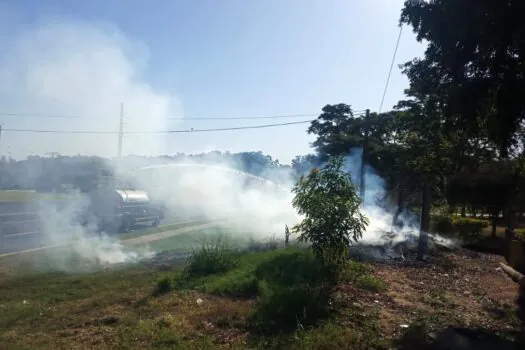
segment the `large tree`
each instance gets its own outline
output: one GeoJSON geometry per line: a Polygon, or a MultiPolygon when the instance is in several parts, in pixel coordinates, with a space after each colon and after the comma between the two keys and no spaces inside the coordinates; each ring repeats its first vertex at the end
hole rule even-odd
{"type": "Polygon", "coordinates": [[[431,99],[443,111],[446,123],[450,129],[462,129],[467,135],[484,136],[497,145],[501,157],[506,158],[514,152],[518,143],[520,125],[525,119],[525,47],[525,23],[522,19],[525,9],[525,0],[507,0],[503,1],[489,0],[407,0],[401,14],[401,22],[412,26],[419,41],[424,41],[428,43],[424,58],[416,59],[404,65],[404,70],[410,81],[409,93],[419,98],[431,99]]]}
{"type": "MultiPolygon", "coordinates": [[[[525,23],[522,19],[525,9],[525,2],[521,0],[507,0],[503,1],[487,0],[407,0],[401,14],[401,23],[409,24],[417,35],[417,39],[428,43],[424,57],[404,64],[404,72],[410,80],[409,96],[428,101],[441,111],[442,122],[448,130],[460,130],[463,134],[460,145],[495,145],[500,158],[515,157],[520,151],[520,139],[525,118],[525,23]]],[[[508,200],[507,214],[509,231],[512,236],[515,197],[508,200]]],[[[513,189],[518,186],[518,169],[511,178],[513,189]]]]}
{"type": "Polygon", "coordinates": [[[341,103],[333,105],[327,105],[322,108],[322,112],[317,119],[313,121],[307,132],[316,135],[317,139],[313,143],[320,160],[326,160],[331,156],[348,155],[352,149],[362,148],[366,142],[367,155],[366,159],[367,165],[371,166],[386,180],[387,184],[392,186],[396,183],[400,168],[401,161],[399,145],[397,141],[398,134],[397,125],[398,112],[389,112],[380,114],[370,113],[367,117],[363,114],[355,115],[350,105],[341,103]]]}

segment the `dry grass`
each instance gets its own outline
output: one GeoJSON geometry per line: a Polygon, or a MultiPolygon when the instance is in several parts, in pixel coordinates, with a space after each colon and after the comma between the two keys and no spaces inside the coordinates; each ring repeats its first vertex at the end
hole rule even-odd
{"type": "Polygon", "coordinates": [[[8,273],[0,276],[0,342],[4,348],[52,348],[56,349],[153,348],[202,349],[222,348],[351,349],[387,348],[409,328],[422,325],[429,329],[452,325],[480,327],[501,333],[508,333],[520,329],[514,314],[513,300],[518,288],[497,269],[498,257],[480,254],[469,254],[465,251],[446,254],[435,263],[418,266],[377,264],[369,266],[355,265],[350,271],[364,273],[357,278],[350,278],[335,289],[331,301],[334,311],[331,317],[310,328],[299,328],[291,334],[261,334],[252,328],[250,321],[257,306],[257,299],[253,297],[229,297],[227,293],[217,293],[224,285],[249,275],[265,262],[280,256],[280,250],[246,255],[235,270],[202,280],[201,289],[195,281],[195,287],[177,290],[153,298],[152,293],[159,277],[176,275],[177,266],[166,272],[164,261],[162,270],[156,265],[142,265],[86,274],[68,275],[56,273],[41,273],[21,276],[8,273]]]}
{"type": "Polygon", "coordinates": [[[0,202],[11,202],[18,203],[29,202],[42,199],[49,199],[53,200],[58,199],[64,199],[68,198],[68,194],[46,193],[39,193],[34,191],[22,190],[0,190],[0,202]]]}

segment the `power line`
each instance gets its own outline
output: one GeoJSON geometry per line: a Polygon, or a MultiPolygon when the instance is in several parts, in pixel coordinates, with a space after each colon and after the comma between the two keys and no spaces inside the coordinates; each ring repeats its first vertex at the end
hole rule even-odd
{"type": "Polygon", "coordinates": [[[173,120],[241,120],[264,119],[272,119],[287,118],[310,117],[315,117],[320,114],[294,114],[292,115],[282,115],[266,116],[244,117],[198,117],[176,118],[167,118],[173,120]]]}
{"type": "MultiPolygon", "coordinates": [[[[173,120],[244,120],[267,119],[291,118],[304,117],[319,117],[319,112],[314,114],[301,114],[281,115],[263,116],[241,117],[198,117],[176,118],[167,118],[173,120]]],[[[365,110],[361,110],[357,111],[354,111],[354,114],[360,114],[365,112],[365,110]]]]}
{"type": "MultiPolygon", "coordinates": [[[[173,120],[182,120],[186,121],[201,120],[246,120],[269,119],[293,118],[308,117],[315,117],[319,116],[319,113],[315,113],[313,114],[300,114],[278,115],[261,116],[243,117],[176,117],[171,117],[166,119],[173,120]]],[[[12,113],[0,112],[0,116],[31,118],[49,118],[72,119],[84,119],[89,118],[94,119],[96,118],[85,116],[63,115],[44,115],[34,114],[12,113]]],[[[364,113],[364,110],[360,111],[353,111],[357,114],[364,113]]]]}
{"type": "Polygon", "coordinates": [[[398,50],[401,37],[402,33],[403,26],[401,24],[400,28],[395,48],[390,67],[385,86],[380,105],[378,112],[379,115],[381,113],[384,101],[387,91],[393,68],[398,50]]]}
{"type": "MultiPolygon", "coordinates": [[[[309,123],[313,120],[307,120],[303,121],[291,122],[283,123],[248,126],[221,128],[199,129],[174,130],[156,131],[139,131],[123,132],[123,134],[160,134],[183,133],[207,132],[240,130],[249,129],[256,129],[292,125],[309,123]]],[[[91,131],[69,130],[54,130],[32,129],[3,128],[3,131],[12,132],[40,133],[57,134],[119,134],[119,131],[91,131]]]]}
{"type": "Polygon", "coordinates": [[[30,118],[50,118],[71,119],[81,119],[84,118],[80,116],[64,115],[40,115],[30,114],[14,113],[0,112],[0,116],[12,116],[30,118]]]}

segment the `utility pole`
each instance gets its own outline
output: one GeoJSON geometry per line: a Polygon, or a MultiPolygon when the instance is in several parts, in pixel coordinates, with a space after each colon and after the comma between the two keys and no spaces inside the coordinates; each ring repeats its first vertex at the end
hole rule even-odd
{"type": "Polygon", "coordinates": [[[46,152],[45,154],[50,156],[51,158],[52,159],[53,159],[60,154],[57,152],[46,152]]]}
{"type": "Polygon", "coordinates": [[[360,187],[361,207],[364,208],[365,198],[365,166],[367,159],[368,148],[369,126],[369,120],[370,110],[366,109],[364,121],[364,139],[363,144],[361,164],[360,175],[360,187]]]}
{"type": "Polygon", "coordinates": [[[124,118],[123,103],[121,103],[120,116],[119,130],[118,139],[118,157],[119,159],[122,157],[122,153],[123,133],[123,126],[124,118]]]}

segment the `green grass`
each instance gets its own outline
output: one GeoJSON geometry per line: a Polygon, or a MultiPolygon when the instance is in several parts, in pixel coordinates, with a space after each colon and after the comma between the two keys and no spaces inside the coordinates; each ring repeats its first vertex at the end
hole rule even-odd
{"type": "MultiPolygon", "coordinates": [[[[334,315],[331,309],[331,286],[328,282],[323,269],[310,250],[295,248],[262,251],[237,256],[221,245],[216,245],[211,250],[207,247],[194,252],[194,260],[190,260],[184,270],[173,277],[172,287],[181,290],[196,290],[204,293],[227,297],[251,299],[256,298],[255,306],[249,322],[249,327],[258,338],[280,334],[287,334],[295,339],[292,334],[300,330],[326,324],[334,315]],[[207,273],[191,273],[197,260],[199,270],[207,273]],[[209,271],[202,266],[209,262],[209,271]],[[212,259],[209,255],[216,255],[212,259]]],[[[367,290],[375,292],[383,291],[385,287],[378,279],[369,274],[370,270],[362,263],[352,262],[345,267],[342,282],[353,282],[367,290]]]]}
{"type": "MultiPolygon", "coordinates": [[[[236,250],[248,250],[252,251],[261,250],[266,250],[270,248],[276,248],[279,244],[272,236],[258,241],[254,240],[252,234],[243,230],[236,229],[219,223],[217,226],[203,229],[192,232],[178,235],[135,246],[130,249],[134,250],[169,251],[177,253],[187,253],[199,248],[208,242],[220,239],[227,244],[229,248],[236,250]]],[[[155,233],[148,230],[135,235],[138,236],[155,233]]],[[[176,228],[169,228],[163,227],[161,231],[167,231],[176,228]]],[[[191,225],[189,224],[178,226],[180,228],[191,225]]],[[[125,239],[132,237],[126,235],[125,239]]]]}
{"type": "Polygon", "coordinates": [[[212,222],[210,219],[198,219],[200,220],[195,220],[184,222],[169,224],[165,224],[160,226],[138,229],[132,231],[128,233],[118,234],[113,236],[121,240],[133,238],[149,234],[152,234],[162,232],[179,229],[195,225],[206,224],[212,222]]]}
{"type": "MultiPolygon", "coordinates": [[[[380,336],[376,329],[377,316],[360,316],[361,311],[352,309],[350,319],[368,320],[355,329],[345,324],[339,325],[340,313],[331,306],[333,299],[330,289],[326,287],[322,270],[310,251],[296,247],[276,250],[275,241],[256,243],[247,236],[242,239],[232,240],[238,233],[226,235],[225,228],[203,230],[197,234],[186,234],[172,238],[173,245],[194,247],[193,256],[183,267],[167,261],[169,268],[148,264],[118,267],[110,270],[78,274],[67,274],[55,272],[36,272],[20,276],[0,277],[0,341],[6,348],[71,348],[81,346],[96,348],[138,348],[216,349],[221,347],[265,349],[297,349],[340,348],[345,344],[355,349],[380,348],[380,336]],[[239,247],[250,251],[239,252],[239,247]]],[[[369,266],[354,262],[345,269],[344,280],[370,290],[380,290],[369,266]]]]}

